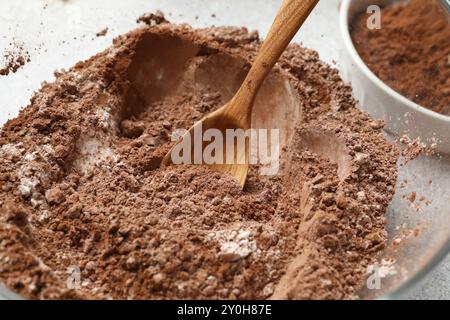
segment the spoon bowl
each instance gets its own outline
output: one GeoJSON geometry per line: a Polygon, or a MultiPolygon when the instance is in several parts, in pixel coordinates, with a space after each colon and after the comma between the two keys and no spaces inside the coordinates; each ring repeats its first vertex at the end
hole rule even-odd
{"type": "MultiPolygon", "coordinates": [[[[211,113],[198,122],[182,135],[179,141],[165,157],[162,162],[163,167],[176,164],[173,160],[177,157],[183,157],[184,154],[175,153],[179,144],[186,143],[190,146],[191,160],[195,164],[208,164],[215,170],[228,173],[235,177],[243,187],[248,174],[250,154],[249,141],[246,137],[244,140],[244,145],[234,142],[232,156],[227,150],[226,142],[227,130],[235,131],[239,129],[248,130],[250,126],[251,117],[241,118],[230,115],[230,104],[228,104],[211,113]],[[205,149],[207,145],[204,140],[205,133],[210,130],[214,130],[221,133],[222,141],[218,142],[222,144],[222,161],[218,161],[214,162],[204,154],[205,149]],[[195,140],[199,138],[200,144],[201,148],[195,147],[195,140]],[[227,160],[228,156],[231,161],[227,160]]],[[[213,151],[213,156],[217,159],[216,155],[213,151]]]]}

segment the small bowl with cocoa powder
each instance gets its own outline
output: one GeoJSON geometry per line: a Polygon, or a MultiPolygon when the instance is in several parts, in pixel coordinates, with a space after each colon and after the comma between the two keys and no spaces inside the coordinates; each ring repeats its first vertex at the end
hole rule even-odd
{"type": "Polygon", "coordinates": [[[373,116],[386,121],[386,129],[395,134],[405,134],[412,138],[419,138],[428,145],[434,147],[438,153],[450,153],[450,26],[439,0],[428,1],[414,0],[409,2],[388,0],[368,1],[344,0],[341,7],[340,21],[344,44],[342,71],[344,79],[352,83],[355,96],[360,100],[361,107],[373,116]]]}

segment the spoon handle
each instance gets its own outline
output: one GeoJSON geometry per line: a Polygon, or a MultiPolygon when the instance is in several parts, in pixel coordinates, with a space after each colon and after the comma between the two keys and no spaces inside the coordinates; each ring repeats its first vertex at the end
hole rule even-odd
{"type": "Polygon", "coordinates": [[[277,62],[281,55],[293,38],[316,5],[319,0],[284,0],[281,7],[256,59],[243,84],[234,98],[237,106],[248,107],[248,116],[250,115],[254,100],[264,80],[277,62]]]}

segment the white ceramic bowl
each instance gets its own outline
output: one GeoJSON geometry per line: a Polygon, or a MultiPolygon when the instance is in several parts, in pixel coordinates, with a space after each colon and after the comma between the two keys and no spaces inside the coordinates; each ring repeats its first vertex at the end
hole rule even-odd
{"type": "Polygon", "coordinates": [[[438,153],[450,153],[450,117],[429,110],[415,103],[397,92],[386,84],[375,75],[364,62],[358,53],[351,38],[349,27],[357,15],[366,11],[369,5],[376,5],[383,6],[397,1],[391,0],[342,0],[340,16],[340,27],[345,47],[343,51],[341,70],[343,78],[352,85],[355,97],[360,101],[361,108],[377,119],[383,119],[386,123],[386,129],[392,133],[401,135],[406,134],[413,139],[420,137],[422,141],[431,146],[436,141],[438,153]]]}

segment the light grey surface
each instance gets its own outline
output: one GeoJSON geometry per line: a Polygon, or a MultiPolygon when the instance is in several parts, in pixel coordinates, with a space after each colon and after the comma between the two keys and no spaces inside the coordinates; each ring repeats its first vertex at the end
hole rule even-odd
{"type": "MultiPolygon", "coordinates": [[[[136,27],[135,20],[141,14],[159,9],[163,10],[172,22],[187,22],[196,27],[204,27],[212,25],[244,25],[251,29],[257,29],[263,37],[269,28],[281,1],[255,0],[133,0],[88,0],[0,0],[0,28],[3,32],[0,36],[0,52],[10,49],[10,41],[22,43],[30,52],[32,61],[17,73],[7,77],[0,77],[0,125],[10,118],[16,116],[21,106],[26,106],[33,92],[39,89],[42,81],[52,81],[54,69],[68,68],[81,59],[85,59],[107,47],[114,37],[136,27]],[[110,28],[106,37],[98,38],[94,34],[106,27],[110,28]]],[[[316,49],[324,60],[331,63],[334,59],[339,63],[341,50],[338,23],[338,0],[322,0],[295,40],[303,42],[305,46],[316,49]]],[[[430,276],[425,283],[408,296],[413,299],[450,299],[450,257],[430,276]]]]}
{"type": "Polygon", "coordinates": [[[450,300],[450,255],[443,262],[425,281],[425,282],[416,289],[413,290],[408,296],[409,299],[433,299],[450,300]]]}

